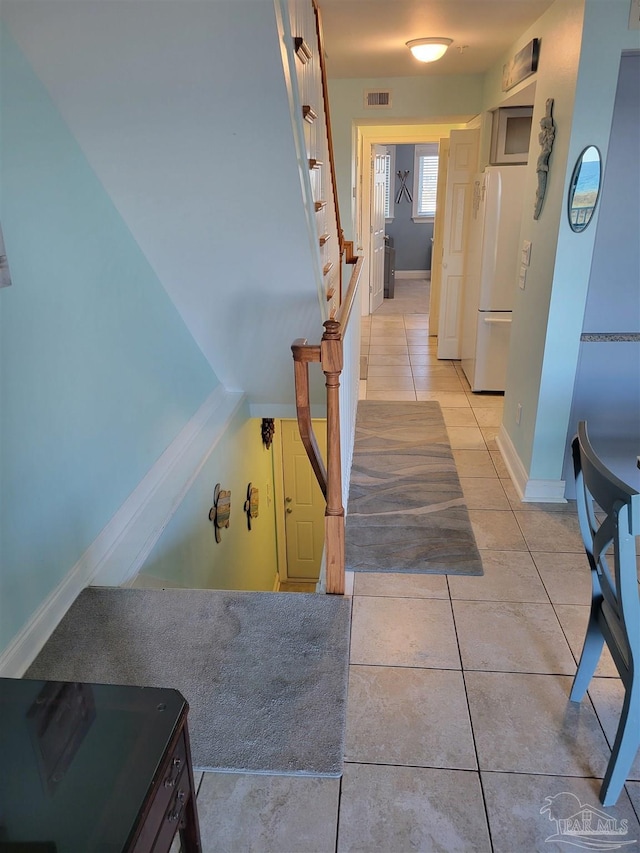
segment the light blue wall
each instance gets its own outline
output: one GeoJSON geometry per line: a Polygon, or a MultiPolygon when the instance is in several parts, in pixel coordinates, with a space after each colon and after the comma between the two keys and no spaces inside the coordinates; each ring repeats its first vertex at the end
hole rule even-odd
{"type": "MultiPolygon", "coordinates": [[[[405,195],[396,205],[395,201],[400,185],[400,180],[395,174],[392,181],[391,202],[394,214],[393,221],[386,224],[384,231],[394,239],[396,273],[403,270],[431,270],[431,238],[433,234],[433,223],[414,222],[412,217],[413,211],[413,204],[406,200],[405,195]]],[[[415,176],[414,163],[415,145],[396,145],[395,172],[408,170],[407,186],[412,196],[415,176]]]]}
{"type": "Polygon", "coordinates": [[[273,0],[206,0],[199,2],[1,0],[2,19],[52,98],[95,173],[219,379],[227,389],[245,392],[261,416],[274,404],[291,415],[295,407],[290,345],[298,336],[314,340],[321,334],[323,317],[315,270],[322,275],[317,240],[311,243],[304,210],[300,170],[309,181],[308,169],[296,155],[273,0]]]}
{"type": "MultiPolygon", "coordinates": [[[[593,144],[600,148],[606,159],[621,51],[640,45],[639,33],[628,29],[629,4],[623,0],[557,0],[538,21],[512,45],[504,60],[534,37],[542,38],[541,58],[536,75],[533,124],[537,129],[548,98],[554,98],[553,109],[556,131],[543,209],[538,221],[532,218],[537,178],[535,170],[537,157],[530,158],[525,189],[525,208],[519,240],[533,244],[525,290],[516,290],[503,417],[503,446],[512,446],[512,470],[521,469],[528,495],[561,493],[567,431],[570,427],[571,401],[577,369],[580,342],[599,206],[592,225],[582,233],[571,232],[566,213],[566,201],[574,163],[585,146],[593,144]]],[[[485,107],[500,105],[502,63],[497,63],[486,77],[485,107]]]]}
{"type": "Polygon", "coordinates": [[[14,286],[0,290],[2,431],[0,448],[2,565],[0,577],[0,648],[4,647],[63,578],[216,385],[217,380],[44,89],[8,33],[1,30],[1,218],[14,286]]]}
{"type": "MultiPolygon", "coordinates": [[[[622,56],[607,158],[604,167],[604,175],[583,328],[584,333],[609,334],[640,332],[640,256],[639,252],[640,214],[640,55],[622,56]]],[[[640,449],[640,343],[636,341],[581,340],[566,449],[564,474],[568,498],[575,495],[571,456],[571,443],[579,420],[586,419],[592,443],[609,468],[636,488],[640,488],[640,474],[635,463],[640,449]]]]}
{"type": "Polygon", "coordinates": [[[583,332],[640,332],[640,65],[640,55],[622,56],[614,110],[611,136],[607,160],[603,167],[604,173],[603,188],[599,202],[600,212],[597,228],[583,327],[583,332]]]}

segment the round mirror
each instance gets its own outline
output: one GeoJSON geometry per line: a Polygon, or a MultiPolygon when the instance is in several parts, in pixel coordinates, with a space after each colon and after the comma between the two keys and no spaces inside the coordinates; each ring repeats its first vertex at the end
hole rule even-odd
{"type": "Polygon", "coordinates": [[[568,199],[568,214],[570,227],[575,232],[581,232],[587,227],[592,217],[598,199],[601,183],[601,156],[597,147],[589,146],[583,150],[577,161],[573,174],[568,199]]]}

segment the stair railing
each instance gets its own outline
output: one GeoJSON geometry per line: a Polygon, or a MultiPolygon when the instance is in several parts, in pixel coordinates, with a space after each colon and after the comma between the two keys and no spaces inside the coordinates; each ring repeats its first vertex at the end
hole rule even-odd
{"type": "Polygon", "coordinates": [[[301,438],[319,485],[326,500],[325,521],[325,543],[326,593],[345,594],[345,515],[343,503],[339,391],[341,374],[343,369],[343,342],[356,296],[364,258],[358,257],[349,262],[354,264],[347,291],[335,318],[324,321],[324,331],[320,344],[310,344],[304,339],[297,339],[292,345],[297,416],[301,438]],[[325,468],[313,430],[309,393],[309,363],[319,363],[325,376],[327,419],[327,463],[325,468]]]}

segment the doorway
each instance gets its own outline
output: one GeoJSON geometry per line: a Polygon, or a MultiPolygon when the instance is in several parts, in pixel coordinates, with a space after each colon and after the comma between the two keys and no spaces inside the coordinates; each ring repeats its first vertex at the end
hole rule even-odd
{"type": "Polygon", "coordinates": [[[388,125],[360,125],[356,127],[355,166],[356,189],[352,211],[352,222],[357,252],[365,257],[361,280],[369,285],[361,288],[361,315],[366,316],[371,315],[372,311],[370,296],[375,288],[373,263],[374,253],[374,236],[371,225],[371,215],[374,181],[375,159],[375,146],[402,145],[418,145],[428,143],[437,143],[452,130],[465,128],[467,124],[453,123],[438,124],[388,125]]]}
{"type": "MultiPolygon", "coordinates": [[[[300,437],[298,425],[296,419],[281,419],[274,446],[275,489],[279,583],[318,582],[324,546],[324,522],[326,502],[319,486],[300,437]]],[[[326,459],[326,419],[313,419],[313,427],[321,454],[326,459]]]]}

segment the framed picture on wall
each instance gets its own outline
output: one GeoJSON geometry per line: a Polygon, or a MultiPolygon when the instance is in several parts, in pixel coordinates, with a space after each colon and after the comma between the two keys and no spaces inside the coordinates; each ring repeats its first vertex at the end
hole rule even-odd
{"type": "Polygon", "coordinates": [[[507,91],[537,71],[539,57],[540,39],[534,38],[526,45],[507,63],[503,67],[503,73],[502,90],[507,91]]]}

